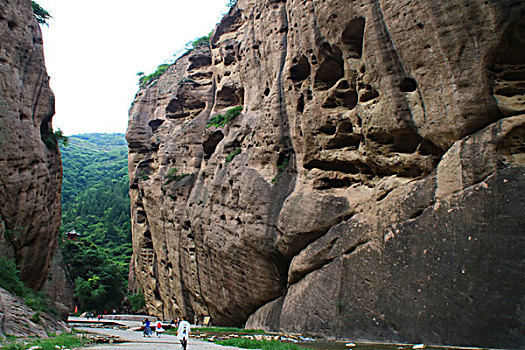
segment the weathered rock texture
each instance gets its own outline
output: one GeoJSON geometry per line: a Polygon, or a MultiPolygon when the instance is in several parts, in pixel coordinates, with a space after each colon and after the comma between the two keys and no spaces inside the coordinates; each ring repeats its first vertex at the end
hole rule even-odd
{"type": "MultiPolygon", "coordinates": [[[[49,82],[44,63],[41,32],[32,10],[30,1],[24,0],[0,1],[0,169],[0,252],[3,257],[14,258],[21,272],[21,279],[35,290],[41,290],[47,278],[57,244],[57,236],[61,218],[60,196],[62,177],[62,165],[56,141],[49,137],[52,132],[51,120],[54,113],[54,96],[49,86],[49,82]],[[48,145],[43,142],[46,138],[48,145]]],[[[10,298],[2,293],[2,311],[5,317],[14,317],[11,321],[3,319],[1,331],[5,334],[17,335],[5,331],[6,322],[22,322],[21,328],[27,321],[21,321],[28,312],[13,310],[9,311],[9,307],[20,307],[12,303],[4,301],[10,298]]],[[[41,335],[45,326],[35,332],[28,330],[28,334],[41,335]]],[[[23,329],[19,335],[27,334],[23,329]]]]}
{"type": "Polygon", "coordinates": [[[57,236],[61,218],[60,196],[62,176],[62,168],[58,147],[47,147],[42,140],[52,131],[51,120],[54,113],[54,96],[48,85],[49,79],[45,69],[40,28],[33,14],[30,1],[22,0],[1,1],[0,8],[0,149],[0,166],[2,170],[0,174],[0,248],[4,256],[14,257],[21,270],[21,278],[35,289],[40,289],[46,279],[57,242],[57,236]]]}
{"type": "Polygon", "coordinates": [[[45,313],[37,312],[26,306],[22,299],[12,295],[2,288],[0,288],[0,339],[5,339],[6,336],[26,337],[34,337],[47,338],[49,334],[59,334],[69,330],[66,324],[62,321],[56,319],[56,318],[45,313]]]}
{"type": "Polygon", "coordinates": [[[215,324],[296,331],[343,338],[511,347],[524,344],[524,278],[525,103],[525,4],[521,1],[451,1],[239,0],[212,35],[211,48],[201,48],[184,56],[159,79],[139,91],[131,108],[128,134],[133,230],[132,286],[145,292],[148,310],[156,315],[195,317],[209,314],[215,324]],[[206,127],[209,120],[235,106],[243,106],[243,113],[223,127],[206,127]],[[181,176],[173,180],[167,172],[176,167],[181,176]]]}

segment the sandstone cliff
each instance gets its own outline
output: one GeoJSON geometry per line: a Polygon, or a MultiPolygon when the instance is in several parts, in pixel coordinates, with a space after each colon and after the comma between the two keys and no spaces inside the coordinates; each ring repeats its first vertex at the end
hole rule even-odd
{"type": "Polygon", "coordinates": [[[514,347],[524,343],[523,320],[524,203],[525,127],[525,3],[516,0],[484,2],[466,0],[436,1],[239,0],[214,31],[210,47],[202,47],[184,56],[161,77],[139,91],[130,110],[128,141],[134,253],[130,278],[134,288],[144,290],[150,313],[167,317],[182,316],[190,318],[209,315],[215,324],[293,331],[344,338],[514,347]],[[219,122],[235,106],[242,106],[242,113],[229,122],[219,122]]]}
{"type": "MultiPolygon", "coordinates": [[[[57,144],[52,135],[52,117],[54,113],[54,97],[49,85],[49,78],[45,70],[41,32],[31,7],[31,2],[26,0],[0,1],[0,168],[0,251],[3,257],[14,258],[21,271],[21,279],[35,290],[41,289],[48,276],[54,253],[57,246],[57,236],[61,218],[60,198],[62,175],[62,166],[57,144]]],[[[0,301],[3,313],[9,313],[4,301],[0,301]]]]}

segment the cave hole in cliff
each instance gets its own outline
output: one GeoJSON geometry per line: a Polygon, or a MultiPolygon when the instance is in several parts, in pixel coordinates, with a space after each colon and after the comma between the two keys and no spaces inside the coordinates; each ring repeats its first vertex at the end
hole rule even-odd
{"type": "Polygon", "coordinates": [[[301,93],[301,94],[298,100],[297,105],[297,111],[302,114],[304,112],[305,104],[304,94],[301,93]]]}
{"type": "Polygon", "coordinates": [[[310,170],[315,168],[326,171],[336,171],[348,174],[357,174],[361,173],[368,174],[373,174],[372,169],[367,165],[358,160],[350,162],[336,161],[330,161],[326,160],[314,159],[304,164],[304,168],[310,170]]]}
{"type": "Polygon", "coordinates": [[[342,42],[346,45],[349,52],[349,56],[355,58],[362,58],[362,50],[364,34],[365,22],[365,18],[359,17],[352,20],[346,27],[342,34],[342,42]]]}
{"type": "Polygon", "coordinates": [[[136,215],[137,219],[137,223],[141,224],[146,223],[147,219],[147,215],[145,211],[143,210],[138,210],[136,215]]]}
{"type": "Polygon", "coordinates": [[[189,67],[188,66],[188,71],[190,70],[197,69],[203,67],[210,66],[212,62],[210,56],[206,55],[193,55],[195,56],[190,56],[189,60],[191,63],[189,67]]]}
{"type": "Polygon", "coordinates": [[[326,190],[334,188],[345,188],[351,186],[353,182],[350,178],[343,178],[339,179],[335,178],[322,178],[318,180],[319,184],[316,184],[315,188],[319,190],[326,190]]]}
{"type": "Polygon", "coordinates": [[[311,72],[311,67],[306,56],[302,55],[299,59],[294,59],[297,63],[294,64],[290,69],[290,80],[291,78],[294,83],[297,83],[303,81],[309,77],[311,72]]]}
{"type": "Polygon", "coordinates": [[[351,110],[357,106],[358,99],[358,95],[356,91],[352,90],[341,91],[339,90],[335,90],[327,97],[323,103],[322,108],[331,108],[344,107],[351,110]]]}
{"type": "Polygon", "coordinates": [[[508,116],[512,115],[521,114],[525,111],[525,24],[522,20],[509,26],[505,33],[505,38],[502,43],[495,50],[495,56],[492,64],[490,68],[490,75],[493,86],[493,93],[501,113],[508,116]]]}
{"type": "Polygon", "coordinates": [[[326,90],[330,88],[336,84],[340,79],[344,77],[344,63],[342,57],[329,57],[323,61],[320,65],[315,77],[314,89],[319,90],[326,90]]]}
{"type": "Polygon", "coordinates": [[[411,78],[405,78],[400,82],[399,87],[401,91],[406,93],[409,92],[414,92],[417,88],[417,84],[415,80],[411,78]]]}
{"type": "Polygon", "coordinates": [[[153,246],[151,232],[148,230],[146,230],[143,235],[141,244],[141,248],[147,250],[153,250],[153,246]]]}
{"type": "Polygon", "coordinates": [[[155,133],[158,129],[164,122],[164,120],[158,119],[154,119],[156,120],[151,120],[148,124],[151,128],[153,133],[155,133]]]}
{"type": "Polygon", "coordinates": [[[215,151],[217,146],[224,137],[224,134],[219,130],[211,134],[203,143],[203,147],[205,155],[205,156],[209,158],[215,151]]]}
{"type": "Polygon", "coordinates": [[[216,94],[216,103],[215,108],[218,109],[234,106],[244,105],[244,87],[239,87],[235,85],[229,86],[223,86],[216,94]]]}

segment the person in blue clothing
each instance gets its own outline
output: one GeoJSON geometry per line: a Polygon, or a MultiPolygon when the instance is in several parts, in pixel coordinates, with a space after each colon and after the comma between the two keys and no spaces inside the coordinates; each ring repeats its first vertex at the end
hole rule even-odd
{"type": "Polygon", "coordinates": [[[147,336],[150,337],[151,335],[151,331],[150,322],[148,318],[145,318],[144,322],[144,332],[143,337],[147,336]]]}

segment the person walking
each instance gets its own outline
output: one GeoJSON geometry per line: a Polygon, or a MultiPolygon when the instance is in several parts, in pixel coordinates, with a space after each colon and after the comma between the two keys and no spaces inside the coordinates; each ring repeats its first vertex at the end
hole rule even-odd
{"type": "Polygon", "coordinates": [[[160,320],[160,319],[158,319],[155,328],[155,335],[158,337],[160,337],[161,333],[165,330],[162,328],[162,324],[160,320]]]}
{"type": "Polygon", "coordinates": [[[150,322],[148,318],[145,318],[144,323],[144,332],[143,337],[147,336],[150,337],[151,335],[151,333],[150,322]]]}
{"type": "Polygon", "coordinates": [[[182,350],[186,350],[188,341],[190,335],[191,329],[189,322],[182,320],[179,324],[179,325],[177,333],[177,337],[182,345],[182,350]]]}

